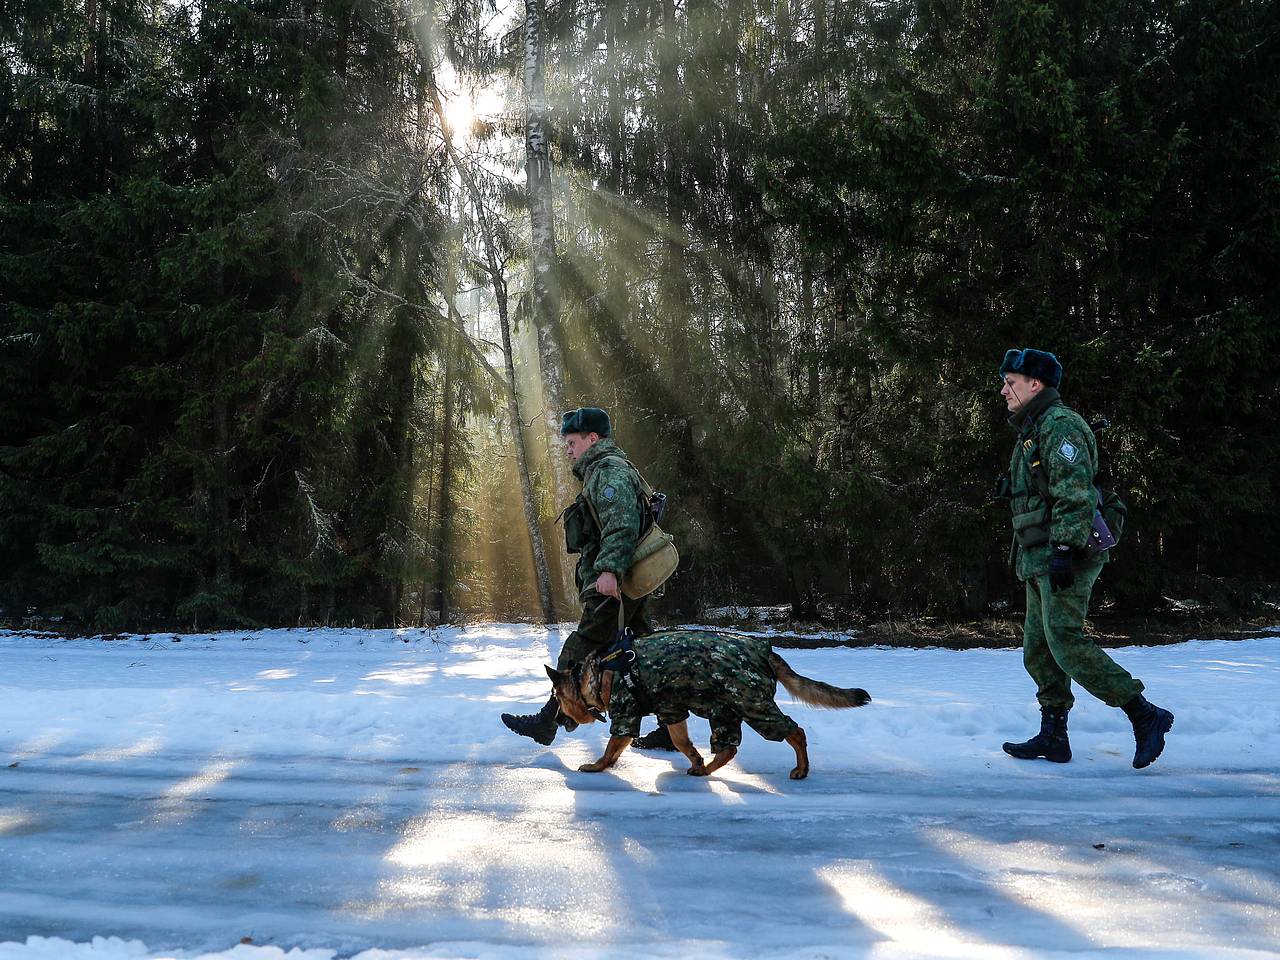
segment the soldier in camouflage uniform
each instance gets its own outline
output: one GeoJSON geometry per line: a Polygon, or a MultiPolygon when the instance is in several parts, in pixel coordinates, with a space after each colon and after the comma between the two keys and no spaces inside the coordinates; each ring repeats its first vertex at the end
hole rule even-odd
{"type": "Polygon", "coordinates": [[[1010,349],[1001,364],[1002,392],[1018,436],[1010,464],[1009,489],[1014,531],[1012,554],[1018,578],[1025,582],[1024,665],[1036,685],[1043,720],[1040,733],[1024,743],[1004,743],[1005,752],[1019,759],[1043,759],[1065,763],[1071,759],[1066,716],[1073,704],[1072,679],[1104,703],[1123,709],[1133,725],[1136,745],[1133,767],[1146,767],[1160,755],[1174,716],[1143,698],[1144,687],[1083,632],[1092,590],[1108,554],[1091,555],[1086,551],[1098,502],[1095,480],[1097,457],[1096,437],[1083,419],[1063,403],[1058,390],[1063,368],[1053,354],[1033,349],[1010,349]]]}
{"type": "MultiPolygon", "coordinates": [[[[565,641],[556,666],[564,670],[612,642],[618,629],[619,603],[623,605],[626,624],[638,637],[651,631],[643,615],[645,600],[623,597],[619,583],[632,561],[636,545],[646,526],[648,506],[638,475],[612,437],[609,415],[600,408],[586,407],[564,413],[561,432],[574,474],[584,484],[581,492],[563,514],[567,552],[578,555],[575,577],[584,612],[578,627],[565,641]]],[[[537,714],[521,715],[502,714],[501,720],[511,730],[547,746],[553,742],[559,725],[571,730],[577,724],[560,712],[553,695],[537,714]]]]}

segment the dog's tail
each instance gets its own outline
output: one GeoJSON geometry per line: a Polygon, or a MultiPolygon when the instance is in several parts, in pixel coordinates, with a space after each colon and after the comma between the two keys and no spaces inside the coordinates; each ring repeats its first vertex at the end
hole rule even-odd
{"type": "Polygon", "coordinates": [[[777,679],[791,695],[801,702],[810,706],[837,709],[857,707],[865,705],[871,701],[870,695],[862,688],[839,688],[821,681],[811,679],[798,674],[776,653],[770,652],[769,661],[777,679]]]}

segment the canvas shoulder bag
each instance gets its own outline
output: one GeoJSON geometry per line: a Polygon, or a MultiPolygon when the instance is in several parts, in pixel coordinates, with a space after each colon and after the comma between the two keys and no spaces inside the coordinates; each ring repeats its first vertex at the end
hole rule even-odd
{"type": "MultiPolygon", "coordinates": [[[[638,540],[630,565],[621,578],[620,588],[627,597],[637,599],[653,593],[671,577],[678,567],[679,555],[671,535],[662,530],[654,518],[654,499],[660,497],[630,461],[622,457],[612,455],[601,458],[595,466],[608,460],[622,462],[634,472],[640,483],[650,521],[638,540]]],[[[603,525],[589,496],[583,496],[599,530],[603,531],[603,525]]]]}

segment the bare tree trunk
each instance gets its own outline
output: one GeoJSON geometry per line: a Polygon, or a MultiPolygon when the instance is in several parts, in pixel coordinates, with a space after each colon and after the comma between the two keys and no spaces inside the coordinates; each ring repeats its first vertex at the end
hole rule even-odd
{"type": "Polygon", "coordinates": [[[843,18],[840,6],[840,0],[826,0],[829,4],[827,17],[826,44],[823,54],[824,69],[823,78],[825,85],[823,95],[823,116],[840,108],[839,59],[836,54],[839,48],[844,45],[843,28],[843,18]]]}
{"type": "MultiPolygon", "coordinates": [[[[428,531],[432,520],[434,506],[435,458],[436,445],[431,444],[428,454],[428,460],[424,474],[426,481],[426,492],[427,496],[424,515],[428,531]]],[[[426,619],[427,601],[430,589],[428,566],[424,558],[419,589],[419,606],[417,623],[420,628],[427,625],[426,619]]]]}
{"type": "MultiPolygon", "coordinates": [[[[451,323],[446,335],[442,411],[441,442],[441,464],[439,494],[439,521],[436,544],[437,572],[435,595],[435,606],[438,611],[437,623],[443,626],[448,622],[449,610],[450,553],[452,544],[452,483],[454,431],[454,374],[456,362],[455,349],[455,328],[451,323]]],[[[449,232],[445,284],[446,311],[452,316],[456,311],[455,303],[458,285],[458,266],[461,256],[461,226],[465,209],[465,193],[458,197],[458,216],[449,232]]],[[[424,103],[424,84],[420,84],[418,99],[420,104],[424,103]]]]}
{"type": "Polygon", "coordinates": [[[801,317],[803,329],[802,341],[808,349],[807,374],[808,410],[815,419],[819,417],[821,409],[821,397],[819,351],[820,341],[816,315],[811,253],[802,252],[801,279],[801,317]]]}
{"type": "Polygon", "coordinates": [[[558,411],[564,404],[563,362],[555,336],[556,312],[554,276],[556,257],[551,165],[549,151],[549,108],[545,91],[545,43],[544,0],[526,0],[524,82],[527,101],[526,124],[526,178],[530,213],[533,311],[543,369],[544,392],[549,406],[558,411]]]}
{"type": "MultiPolygon", "coordinates": [[[[441,466],[439,502],[440,518],[437,540],[437,575],[435,604],[438,611],[438,624],[443,625],[448,622],[448,593],[452,523],[451,488],[452,484],[453,404],[454,339],[455,332],[451,325],[446,337],[443,415],[441,438],[441,466]]],[[[451,293],[457,288],[451,264],[449,289],[451,293]]]]}
{"type": "MultiPolygon", "coordinates": [[[[566,406],[564,362],[558,339],[559,309],[555,275],[556,259],[551,160],[549,152],[549,109],[545,87],[546,46],[545,0],[525,0],[525,45],[524,82],[527,101],[526,126],[526,181],[530,214],[532,282],[532,317],[537,334],[544,406],[542,411],[548,445],[548,461],[557,503],[564,504],[573,498],[573,492],[569,469],[555,447],[559,431],[560,417],[566,406]]],[[[572,605],[576,603],[576,588],[566,564],[561,578],[566,600],[572,605]]]]}
{"type": "Polygon", "coordinates": [[[99,0],[86,0],[85,10],[88,38],[84,55],[84,72],[88,83],[96,83],[97,65],[97,52],[100,39],[101,24],[99,19],[100,11],[100,5],[99,0]]]}
{"type": "Polygon", "coordinates": [[[445,148],[474,207],[486,257],[486,266],[497,303],[505,363],[508,417],[511,425],[521,485],[523,506],[531,544],[540,603],[545,624],[555,623],[555,612],[549,567],[539,524],[538,508],[531,480],[519,404],[510,331],[507,288],[503,269],[499,261],[494,231],[480,191],[471,172],[458,155],[446,124],[438,92],[431,81],[429,92],[436,117],[441,126],[445,148]]]}
{"type": "Polygon", "coordinates": [[[827,64],[829,25],[829,0],[814,0],[814,52],[818,66],[817,74],[818,78],[817,98],[819,115],[825,117],[829,111],[827,64]]]}
{"type": "MultiPolygon", "coordinates": [[[[679,125],[684,112],[678,62],[680,46],[679,24],[675,0],[663,0],[663,23],[659,48],[659,77],[664,115],[664,173],[666,228],[663,262],[663,312],[667,318],[672,361],[673,380],[677,385],[689,382],[691,360],[689,339],[691,328],[689,311],[693,298],[686,255],[685,213],[682,156],[683,145],[679,125]]],[[[689,421],[686,416],[683,429],[689,430],[689,421]]]]}
{"type": "Polygon", "coordinates": [[[763,228],[758,258],[759,339],[761,351],[761,382],[769,391],[770,397],[776,397],[781,390],[777,382],[782,365],[778,356],[778,334],[781,318],[781,307],[775,269],[775,244],[772,228],[763,228]]]}
{"type": "MultiPolygon", "coordinates": [[[[505,280],[491,268],[495,291],[501,288],[502,292],[498,297],[500,323],[508,389],[507,395],[508,415],[515,444],[525,517],[530,533],[540,602],[545,624],[555,623],[555,614],[550,571],[540,530],[537,503],[531,481],[516,384],[510,328],[507,310],[505,280]]],[[[486,247],[492,243],[486,240],[486,247]]]]}

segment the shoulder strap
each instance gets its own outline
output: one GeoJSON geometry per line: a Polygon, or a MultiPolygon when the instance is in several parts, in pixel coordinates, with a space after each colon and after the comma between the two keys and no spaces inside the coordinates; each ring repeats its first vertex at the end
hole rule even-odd
{"type": "Polygon", "coordinates": [[[653,524],[652,511],[649,505],[654,492],[652,487],[629,459],[613,454],[602,457],[589,466],[585,472],[583,483],[583,499],[586,503],[596,524],[597,529],[603,531],[603,526],[590,496],[586,495],[585,488],[596,467],[607,460],[614,460],[622,463],[629,467],[639,480],[642,488],[642,503],[649,518],[648,522],[642,526],[641,539],[653,524]]]}
{"type": "Polygon", "coordinates": [[[1047,472],[1043,462],[1040,446],[1040,419],[1036,419],[1033,437],[1023,442],[1025,454],[1029,459],[1028,468],[1041,498],[1052,508],[1052,499],[1047,472]]]}
{"type": "Polygon", "coordinates": [[[603,531],[603,526],[601,522],[596,509],[589,496],[584,493],[583,498],[594,520],[598,531],[603,531]]]}
{"type": "Polygon", "coordinates": [[[584,489],[595,469],[606,460],[613,460],[624,464],[635,473],[640,482],[642,491],[646,497],[652,497],[654,490],[646,479],[629,459],[615,454],[611,454],[602,457],[588,467],[584,477],[584,489]]]}

